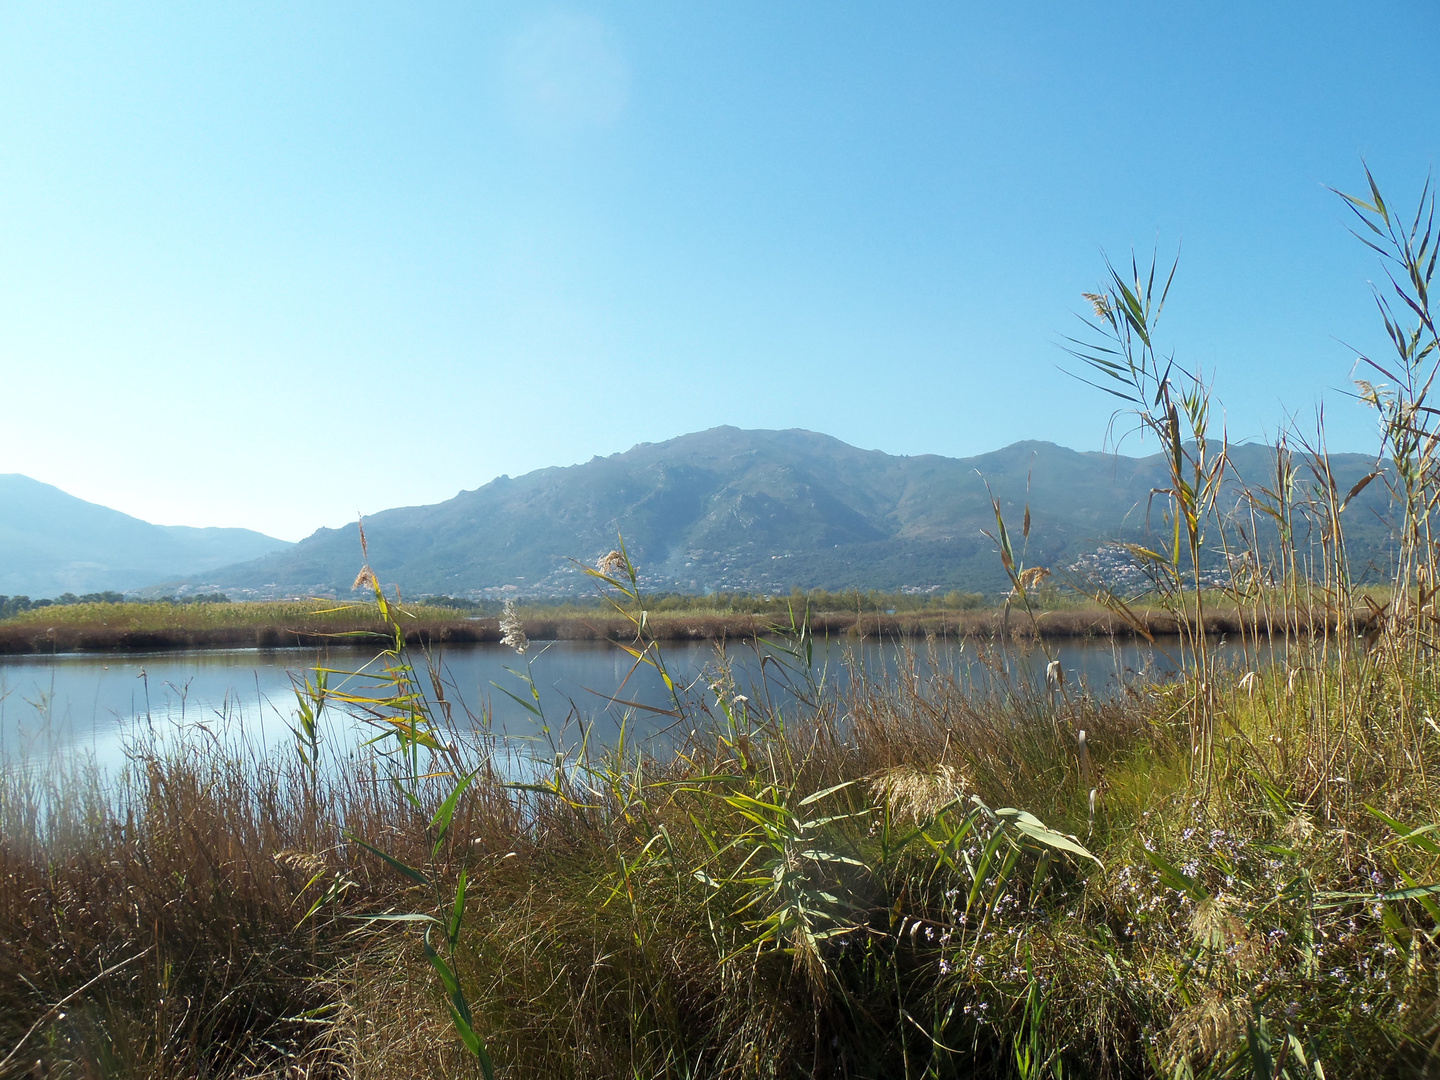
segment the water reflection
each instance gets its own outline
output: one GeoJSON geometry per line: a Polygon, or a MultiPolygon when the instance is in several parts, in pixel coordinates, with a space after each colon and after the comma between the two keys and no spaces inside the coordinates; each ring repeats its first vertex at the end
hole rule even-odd
{"type": "MultiPolygon", "coordinates": [[[[70,654],[0,658],[0,752],[6,761],[38,762],[84,751],[107,769],[124,761],[126,743],[137,738],[164,740],[179,731],[207,732],[219,739],[243,738],[260,753],[290,739],[295,705],[291,676],[321,665],[351,671],[374,657],[369,649],[279,650],[204,650],[155,653],[70,654]]],[[[975,642],[842,640],[816,642],[807,668],[802,658],[734,644],[722,655],[706,641],[665,643],[662,655],[679,693],[711,697],[709,685],[724,662],[740,692],[794,713],[812,681],[844,694],[856,669],[869,680],[890,680],[910,671],[952,677],[977,692],[1002,692],[1020,682],[1043,688],[1047,659],[1057,658],[1070,686],[1105,695],[1130,679],[1163,677],[1174,669],[1165,651],[1134,641],[1070,640],[1050,643],[1047,654],[1036,648],[989,650],[975,642]]],[[[591,739],[613,743],[625,723],[628,738],[645,738],[674,725],[671,695],[656,670],[604,641],[537,644],[524,657],[498,644],[451,647],[435,657],[456,716],[486,718],[496,732],[549,753],[549,741],[572,743],[588,727],[591,739]]],[[[331,740],[355,740],[356,734],[340,715],[331,716],[326,733],[331,740]]]]}

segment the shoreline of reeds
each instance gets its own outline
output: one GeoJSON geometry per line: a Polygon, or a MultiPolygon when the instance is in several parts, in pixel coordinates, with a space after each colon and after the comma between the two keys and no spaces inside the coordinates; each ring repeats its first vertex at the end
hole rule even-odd
{"type": "MultiPolygon", "coordinates": [[[[249,620],[242,609],[230,623],[205,625],[178,619],[168,626],[151,605],[145,605],[146,624],[134,625],[123,605],[103,605],[105,609],[62,620],[29,618],[0,621],[0,655],[205,649],[320,647],[346,640],[361,646],[388,639],[391,631],[372,604],[295,612],[277,619],[266,610],[249,620]]],[[[1129,619],[1097,607],[1037,611],[1034,617],[1001,609],[904,613],[813,612],[807,615],[812,632],[823,637],[1034,639],[1169,637],[1193,630],[1194,621],[1164,610],[1138,608],[1129,619]]],[[[1202,614],[1206,634],[1257,637],[1345,630],[1354,635],[1369,631],[1369,619],[1352,615],[1346,627],[1337,626],[1333,612],[1290,608],[1265,611],[1211,608],[1202,614]]],[[[772,614],[661,613],[647,616],[647,635],[656,641],[750,641],[785,629],[772,614]]],[[[505,636],[496,617],[458,619],[438,609],[406,609],[401,621],[407,644],[418,646],[500,643],[505,636]]],[[[520,620],[528,639],[538,641],[630,641],[635,627],[625,616],[601,612],[555,615],[522,611],[520,620]]]]}
{"type": "Polygon", "coordinates": [[[1037,1076],[1311,1078],[1274,1061],[1323,1060],[1327,1076],[1432,1076],[1440,1021],[1440,911],[1428,897],[1440,862],[1426,831],[1440,795],[1440,734],[1409,723],[1407,699],[1437,686],[1396,675],[1380,652],[1325,661],[1317,639],[1286,666],[1093,698],[1063,685],[988,693],[920,660],[894,678],[856,670],[846,692],[805,686],[802,640],[786,659],[802,694],[784,707],[723,674],[681,705],[690,730],[677,754],[586,744],[578,730],[522,784],[500,771],[481,717],[452,724],[429,691],[436,758],[416,777],[321,734],[254,757],[198,729],[184,745],[134,747],[119,792],[77,765],[67,772],[0,771],[0,1055],[19,1050],[0,1075],[293,1078],[487,1075],[456,1033],[423,933],[426,925],[456,925],[455,948],[442,954],[497,1077],[1037,1076]],[[1184,702],[1201,692],[1227,724],[1209,783],[1193,777],[1184,702]],[[450,923],[451,897],[463,879],[463,921],[450,923]]]}

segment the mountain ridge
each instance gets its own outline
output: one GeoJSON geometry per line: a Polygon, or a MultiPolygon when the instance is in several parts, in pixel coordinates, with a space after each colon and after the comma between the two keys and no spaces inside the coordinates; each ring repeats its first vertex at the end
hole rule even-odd
{"type": "Polygon", "coordinates": [[[56,487],[19,473],[0,474],[0,594],[40,597],[107,590],[126,591],[246,561],[288,546],[287,542],[247,529],[157,525],[69,494],[56,487]]]}
{"type": "MultiPolygon", "coordinates": [[[[774,592],[795,588],[960,589],[996,593],[1007,583],[988,532],[995,530],[991,493],[1014,522],[1031,506],[1030,563],[1064,568],[1111,541],[1144,537],[1150,492],[1169,483],[1161,455],[1137,458],[1029,440],[968,458],[890,455],[802,429],[748,430],[723,426],[633,448],[576,465],[538,469],[519,477],[503,476],[439,503],[385,510],[364,519],[372,566],[381,579],[414,594],[564,596],[586,588],[576,560],[589,563],[623,539],[651,589],[699,592],[722,590],[774,592]]],[[[347,595],[361,559],[358,529],[353,525],[317,531],[290,549],[191,578],[187,588],[247,595],[347,595]]],[[[1231,447],[1237,470],[1255,480],[1273,470],[1275,450],[1261,443],[1231,447]]],[[[1374,466],[1365,454],[1339,454],[1329,457],[1342,491],[1374,466]]],[[[1384,545],[1375,521],[1353,514],[1351,538],[1362,555],[1384,545]]],[[[1375,501],[1384,485],[1375,484],[1358,502],[1375,501]]]]}

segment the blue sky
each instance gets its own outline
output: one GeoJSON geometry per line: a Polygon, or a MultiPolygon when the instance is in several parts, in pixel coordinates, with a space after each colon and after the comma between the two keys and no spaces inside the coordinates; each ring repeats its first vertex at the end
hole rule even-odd
{"type": "Polygon", "coordinates": [[[78,5],[9,3],[0,8],[0,372],[6,389],[0,472],[21,472],[159,523],[241,525],[292,538],[389,506],[437,501],[502,474],[567,464],[718,424],[811,428],[887,453],[973,455],[1026,437],[1101,448],[1112,401],[1064,376],[1060,343],[1110,255],[1182,249],[1165,335],[1179,358],[1211,372],[1233,438],[1261,438],[1324,400],[1332,448],[1372,450],[1372,418],[1344,397],[1356,349],[1381,347],[1368,281],[1378,273],[1327,185],[1358,190],[1367,160],[1393,201],[1411,206],[1437,155],[1439,8],[1434,4],[850,4],[78,5]]]}

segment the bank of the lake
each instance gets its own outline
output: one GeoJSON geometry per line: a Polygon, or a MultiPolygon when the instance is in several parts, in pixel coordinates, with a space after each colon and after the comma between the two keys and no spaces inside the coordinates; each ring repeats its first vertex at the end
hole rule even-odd
{"type": "MultiPolygon", "coordinates": [[[[124,603],[79,604],[38,608],[0,622],[0,654],[18,654],[180,649],[320,647],[346,640],[358,642],[389,636],[374,604],[340,604],[326,600],[300,601],[188,604],[124,603]]],[[[1181,628],[1173,613],[1141,605],[1131,610],[1139,626],[1097,605],[1072,603],[1035,612],[1035,617],[999,606],[977,609],[809,611],[809,624],[815,635],[890,638],[1041,636],[1057,638],[1132,637],[1144,631],[1156,637],[1176,634],[1181,628]]],[[[651,611],[647,620],[647,634],[660,641],[750,640],[788,626],[792,611],[682,610],[651,611]]],[[[634,624],[602,608],[554,608],[538,606],[518,610],[527,637],[539,641],[622,641],[634,638],[634,624]]],[[[496,616],[459,616],[453,609],[423,604],[404,605],[402,622],[410,645],[496,643],[504,637],[496,616]]],[[[1204,617],[1209,634],[1267,634],[1286,625],[1304,630],[1319,625],[1325,616],[1278,607],[1240,609],[1232,604],[1213,606],[1204,617]]]]}

